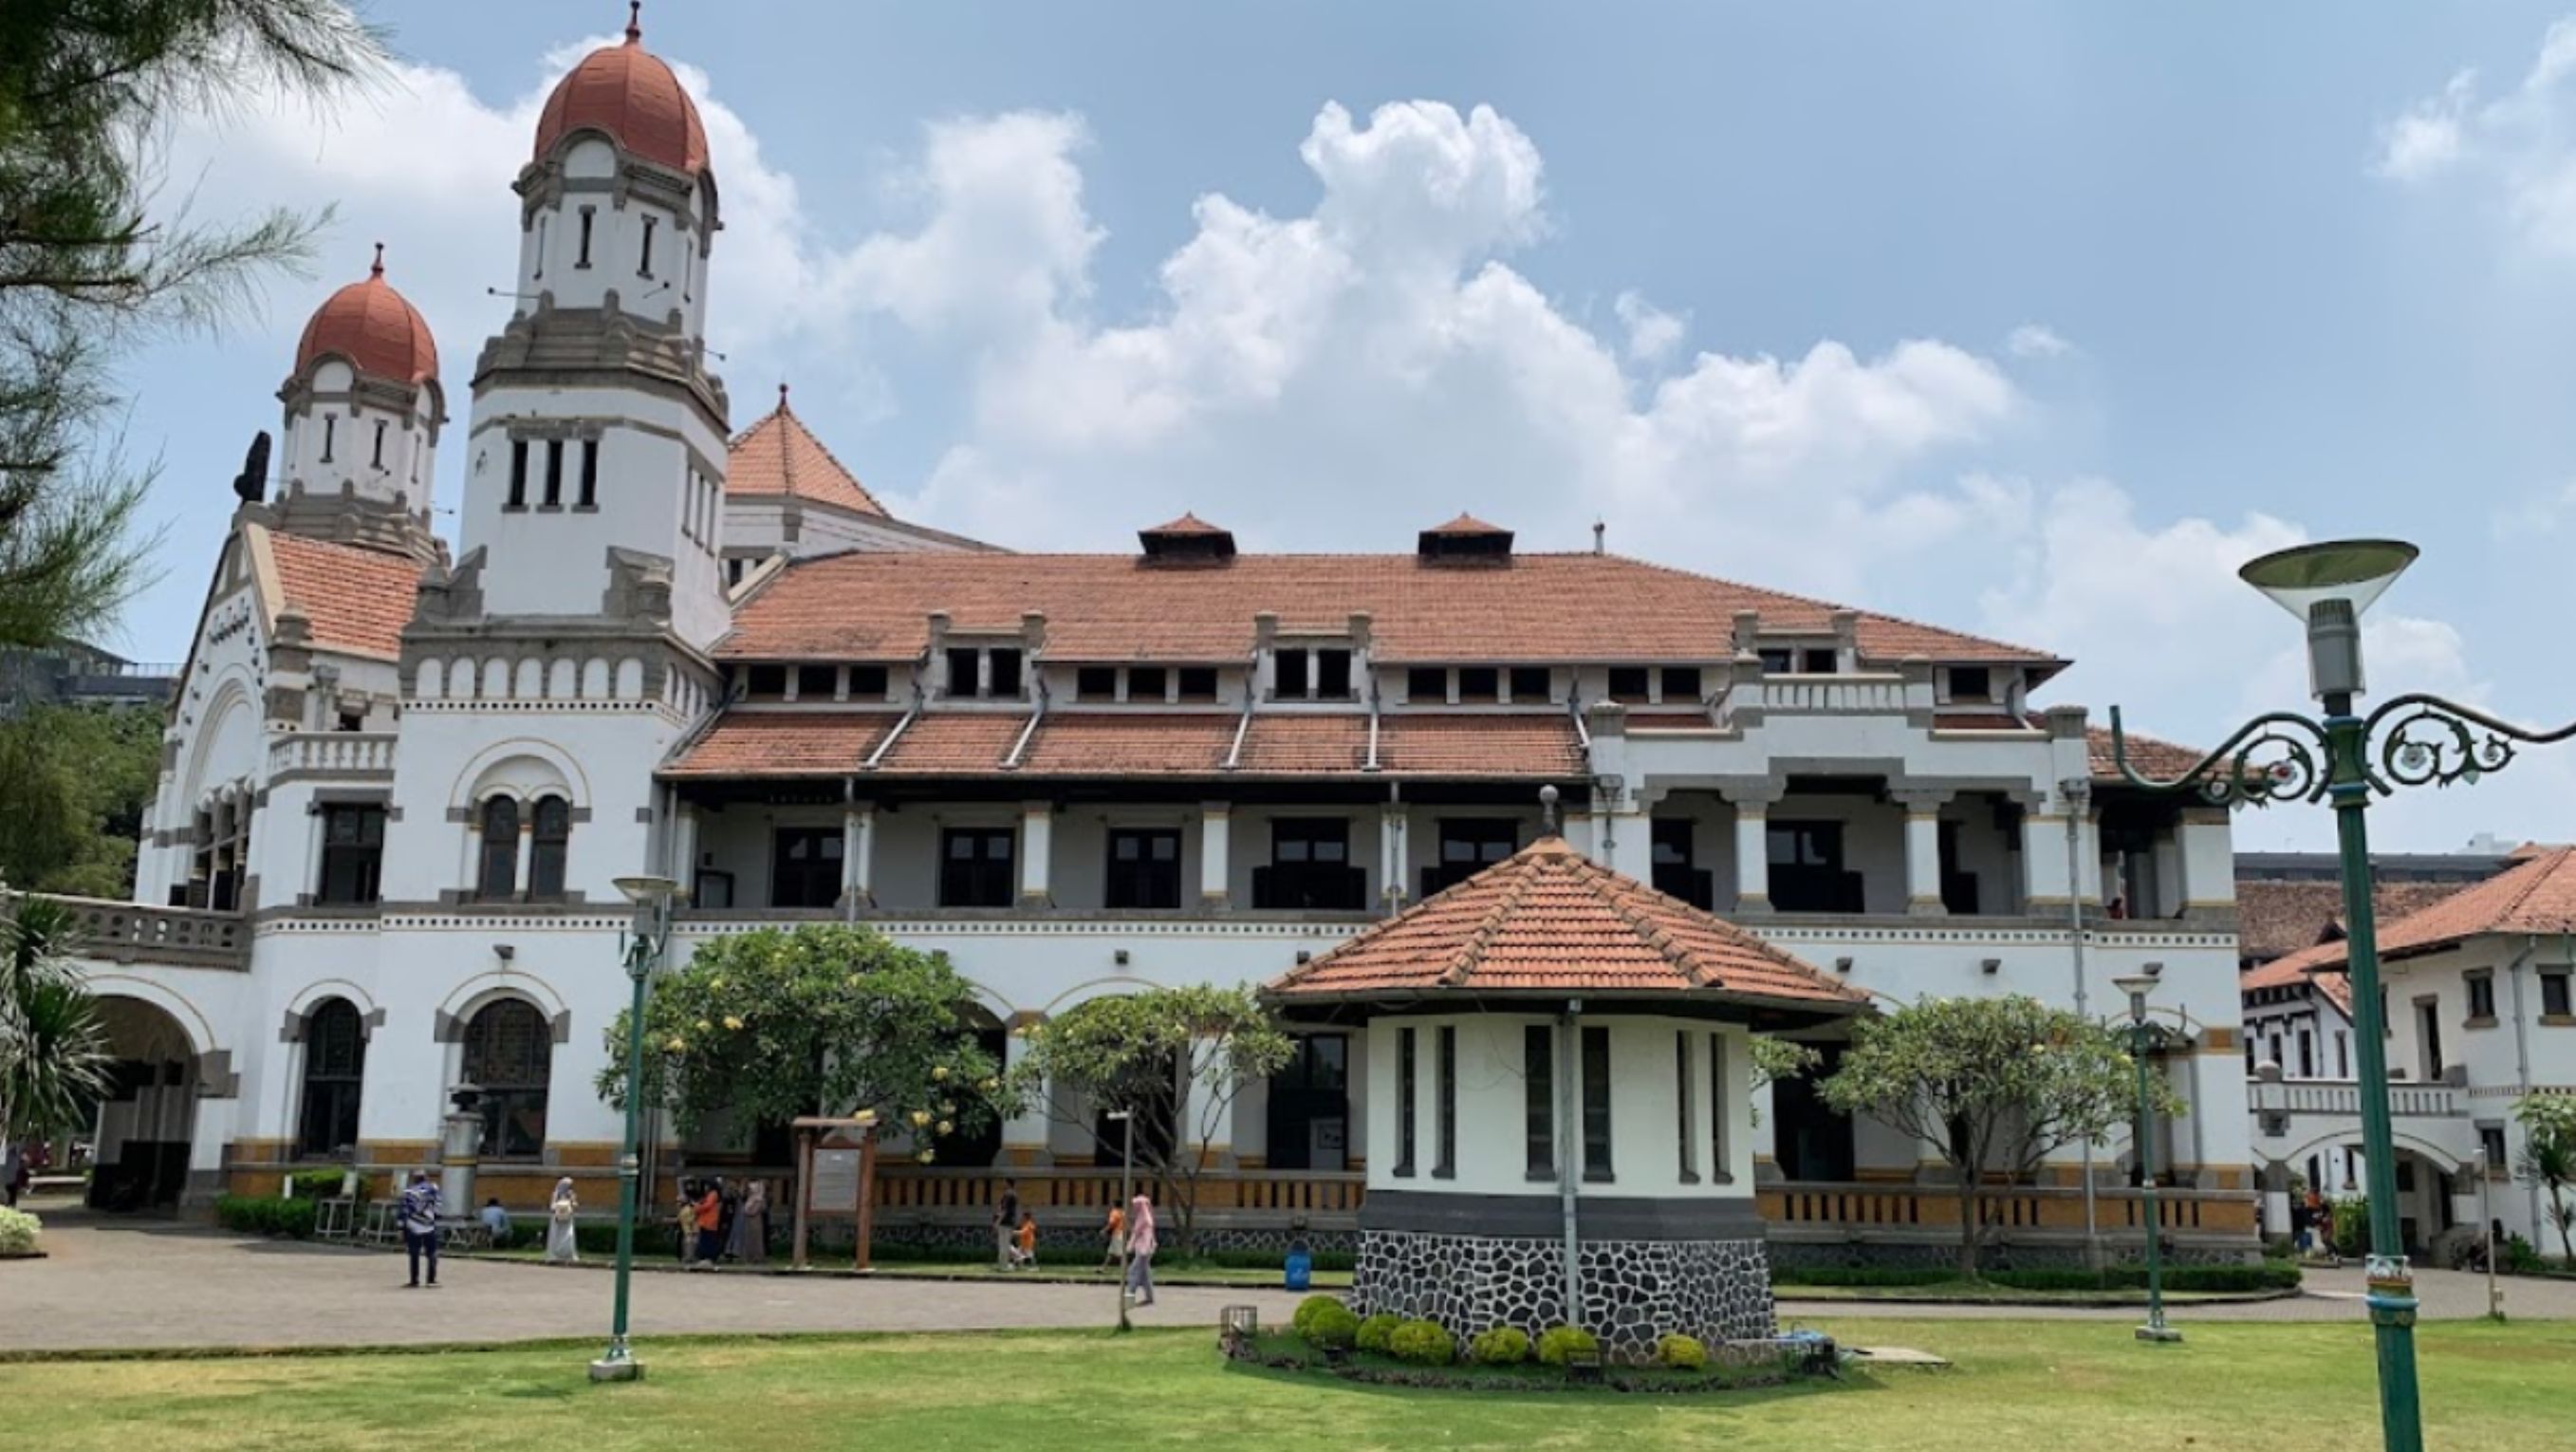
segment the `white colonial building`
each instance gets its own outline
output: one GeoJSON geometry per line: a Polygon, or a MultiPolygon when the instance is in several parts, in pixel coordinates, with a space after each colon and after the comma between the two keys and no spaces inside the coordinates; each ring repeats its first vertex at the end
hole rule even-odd
{"type": "MultiPolygon", "coordinates": [[[[2541,1188],[2513,1177],[2527,1137],[2511,1111],[2524,1097],[2576,1093],[2576,848],[2523,848],[2495,875],[2377,924],[2403,1240],[2411,1250],[2439,1250],[2446,1235],[2464,1242],[2492,1220],[2553,1256],[2561,1249],[2541,1188]]],[[[2366,1187],[2347,946],[2338,933],[2329,941],[2260,966],[2245,975],[2246,1069],[2253,1076],[2254,1148],[2266,1191],[2266,1223],[2277,1231],[2287,1226],[2294,1183],[2332,1197],[2358,1197],[2366,1187]]]]}
{"type": "MultiPolygon", "coordinates": [[[[614,876],[658,872],[688,887],[673,953],[758,925],[849,919],[950,957],[982,994],[993,1038],[1091,997],[1164,982],[1261,982],[1531,843],[1552,785],[1573,847],[1883,999],[2015,991],[2110,1014],[2113,977],[2153,968],[2173,1034],[2159,1063],[2193,1111],[2161,1130],[2167,1225],[2186,1252],[2242,1253],[2255,1226],[2226,817],[2120,786],[2081,707],[2031,704],[2064,662],[2045,653],[1596,552],[1529,553],[1505,530],[1463,516],[1381,554],[1259,555],[1191,516],[1143,532],[1133,554],[1012,554],[893,520],[785,404],[737,434],[701,334],[718,261],[718,190],[695,109],[633,33],[578,65],[546,105],[512,208],[523,237],[518,304],[477,358],[463,437],[450,437],[432,338],[379,272],[324,303],[293,361],[275,497],[254,482],[220,550],[173,714],[136,906],[91,905],[99,972],[128,1066],[101,1140],[102,1196],[135,1204],[273,1184],[289,1166],[353,1160],[374,1174],[432,1161],[451,1085],[484,1090],[486,1185],[524,1204],[562,1173],[611,1178],[621,1120],[593,1092],[604,1030],[626,1001],[614,876]],[[466,454],[455,553],[429,531],[424,481],[437,448],[466,454]]],[[[1743,1143],[1777,1255],[1938,1254],[1954,1235],[1934,1153],[1881,1126],[1832,1116],[1804,1082],[1779,1085],[1743,1143]]],[[[1349,1225],[1370,1183],[1372,1055],[1318,1028],[1289,1072],[1237,1101],[1217,1218],[1245,1228],[1349,1225]]],[[[1029,1117],[883,1185],[880,1227],[980,1221],[995,1165],[1016,1166],[1039,1206],[1095,1204],[1104,1152],[1089,1133],[1029,1117]]],[[[2086,1227],[2074,1154],[1994,1202],[2004,1236],[2033,1256],[2072,1254],[2086,1227]]],[[[2102,1233],[2137,1241],[2125,1142],[2098,1156],[2102,1233]]],[[[658,1145],[659,1160],[781,1163],[774,1131],[740,1144],[658,1145]]]]}

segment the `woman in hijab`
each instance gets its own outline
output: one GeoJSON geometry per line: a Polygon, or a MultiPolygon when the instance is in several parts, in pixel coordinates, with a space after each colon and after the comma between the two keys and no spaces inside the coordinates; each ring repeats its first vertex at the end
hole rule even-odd
{"type": "Polygon", "coordinates": [[[1127,1230],[1127,1293],[1138,1308],[1153,1305],[1154,1295],[1150,1262],[1158,1246],[1152,1202],[1148,1193],[1139,1190],[1130,1202],[1127,1230]]]}
{"type": "Polygon", "coordinates": [[[766,1182],[755,1180],[750,1183],[737,1210],[730,1239],[729,1252],[737,1263],[756,1264],[765,1262],[767,1197],[766,1182]]]}
{"type": "Polygon", "coordinates": [[[572,1179],[568,1176],[559,1179],[550,1198],[550,1217],[547,1235],[545,1257],[548,1262],[563,1264],[578,1263],[575,1222],[578,1210],[578,1200],[572,1179]]]}

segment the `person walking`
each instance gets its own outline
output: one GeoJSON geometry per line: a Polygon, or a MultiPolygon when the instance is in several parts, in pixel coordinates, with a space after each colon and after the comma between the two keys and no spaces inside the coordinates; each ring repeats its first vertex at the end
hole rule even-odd
{"type": "Polygon", "coordinates": [[[1015,1178],[1006,1178],[992,1221],[997,1269],[1010,1270],[1014,1263],[1015,1240],[1021,1209],[1015,1178]]]}
{"type": "Polygon", "coordinates": [[[705,1186],[697,1203],[697,1260],[702,1268],[714,1269],[722,1251],[721,1231],[722,1203],[719,1182],[710,1180],[705,1186]]]}
{"type": "Polygon", "coordinates": [[[415,1170],[399,1198],[398,1210],[410,1273],[406,1288],[417,1288],[423,1285],[422,1273],[424,1260],[427,1268],[426,1286],[437,1288],[439,1223],[441,1207],[440,1190],[425,1170],[415,1170]]]}
{"type": "Polygon", "coordinates": [[[1128,1209],[1126,1282],[1127,1293],[1135,1306],[1141,1308],[1152,1305],[1155,1299],[1151,1271],[1152,1258],[1157,1248],[1156,1228],[1150,1194],[1140,1190],[1134,1195],[1128,1209]]]}
{"type": "Polygon", "coordinates": [[[579,1203],[572,1177],[566,1176],[559,1179],[550,1198],[545,1258],[551,1264],[573,1264],[578,1263],[576,1225],[579,1203]]]}
{"type": "Polygon", "coordinates": [[[1108,1210],[1105,1226],[1105,1254],[1102,1268],[1115,1272],[1122,1268],[1126,1249],[1126,1214],[1123,1207],[1113,1203],[1108,1210]]]}
{"type": "Polygon", "coordinates": [[[680,1257],[683,1269],[694,1269],[697,1259],[698,1235],[698,1216],[694,1182],[682,1181],[679,1190],[679,1200],[676,1218],[680,1249],[680,1257]]]}
{"type": "Polygon", "coordinates": [[[766,1181],[756,1180],[751,1182],[738,1208],[732,1234],[732,1255],[737,1262],[747,1264],[763,1264],[766,1258],[768,1195],[766,1181]]]}

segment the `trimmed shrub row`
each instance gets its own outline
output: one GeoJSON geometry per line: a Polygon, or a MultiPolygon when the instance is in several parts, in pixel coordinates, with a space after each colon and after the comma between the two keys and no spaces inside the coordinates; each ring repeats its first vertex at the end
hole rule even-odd
{"type": "Polygon", "coordinates": [[[240,1233],[308,1240],[314,1233],[318,1206],[315,1200],[225,1195],[218,1198],[214,1207],[216,1220],[223,1228],[240,1233]]]}

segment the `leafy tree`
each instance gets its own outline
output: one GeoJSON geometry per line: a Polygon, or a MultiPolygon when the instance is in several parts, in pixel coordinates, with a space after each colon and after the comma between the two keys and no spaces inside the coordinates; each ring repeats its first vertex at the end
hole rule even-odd
{"type": "Polygon", "coordinates": [[[74,705],[39,706],[0,723],[0,882],[37,891],[123,900],[131,894],[141,821],[156,787],[161,747],[161,713],[148,707],[106,709],[74,705]]]}
{"type": "Polygon", "coordinates": [[[2523,1179],[2546,1190],[2550,1202],[2548,1218],[2559,1234],[2563,1256],[2571,1266],[2576,1266],[2576,1244],[2571,1244],[2571,1231],[2576,1231],[2576,1167],[2576,1097],[2531,1095],[2518,1102],[2514,1112],[2525,1128],[2525,1144],[2519,1157],[2518,1170],[2523,1179]]]}
{"type": "Polygon", "coordinates": [[[141,582],[149,541],[134,538],[135,512],[154,470],[129,468],[100,428],[119,404],[108,366],[126,343],[156,330],[210,328],[252,298],[264,273],[305,262],[318,221],[280,210],[226,228],[194,225],[180,208],[156,207],[158,140],[176,112],[216,110],[265,92],[320,99],[372,79],[383,60],[376,36],[337,0],[10,0],[0,7],[0,645],[45,646],[100,626],[141,582]]]}
{"type": "Polygon", "coordinates": [[[75,965],[74,917],[68,908],[47,899],[19,896],[9,899],[6,918],[0,918],[0,1136],[39,1136],[68,1128],[107,1090],[110,1063],[106,1034],[75,965]]]}
{"type": "MultiPolygon", "coordinates": [[[[943,955],[908,949],[865,927],[812,925],[789,930],[767,929],[719,939],[701,946],[686,966],[655,979],[646,1003],[646,1102],[666,1106],[685,1135],[725,1113],[736,1136],[804,1115],[874,1111],[883,1124],[908,1128],[918,1156],[929,1161],[934,1136],[975,1133],[1011,1109],[999,1067],[971,1038],[975,994],[943,955]]],[[[628,1021],[623,1012],[605,1033],[605,1061],[594,1082],[603,1100],[624,1104],[628,1021]]]]}
{"type": "MultiPolygon", "coordinates": [[[[1818,1087],[1827,1103],[1841,1113],[1864,1113],[1936,1147],[1956,1177],[1961,1236],[1959,1274],[1977,1278],[1984,1177],[1996,1170],[2017,1181],[2032,1173],[2047,1154],[2066,1144],[2100,1139],[2135,1109],[2135,1065],[2119,1032],[2021,995],[1990,998],[1930,998],[1858,1024],[1839,1070],[1818,1087]]],[[[2157,1081],[2152,1088],[2159,1113],[2179,1114],[2183,1107],[2170,1088],[2157,1081]]]]}
{"type": "Polygon", "coordinates": [[[1155,989],[1088,1000],[1054,1019],[1025,1029],[1028,1052],[1013,1072],[1012,1088],[1023,1097],[1041,1096],[1049,1117],[1095,1133],[1097,1114],[1122,1110],[1133,1116],[1135,1165],[1144,1181],[1161,1183],[1174,1207],[1181,1254],[1195,1251],[1195,1215],[1215,1136],[1229,1123],[1233,1105],[1245,1084],[1267,1079],[1287,1066],[1295,1046],[1250,987],[1198,986],[1155,989]]]}

